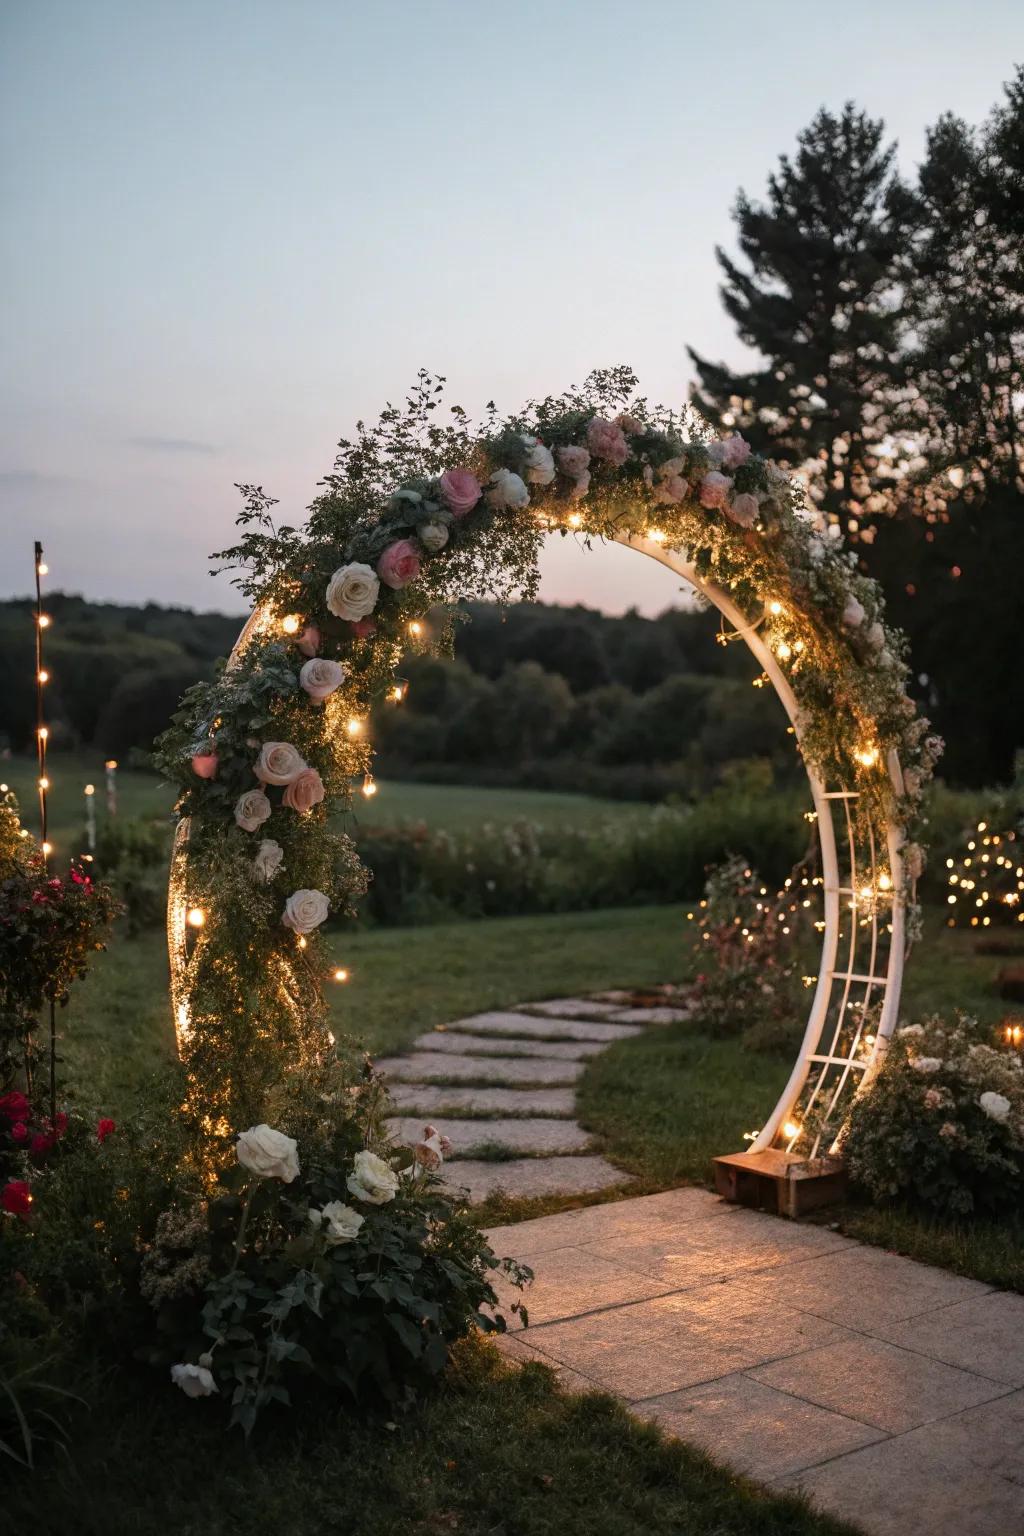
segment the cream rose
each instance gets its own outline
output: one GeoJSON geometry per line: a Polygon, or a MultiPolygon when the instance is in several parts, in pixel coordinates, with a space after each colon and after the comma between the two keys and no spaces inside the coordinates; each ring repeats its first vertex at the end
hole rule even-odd
{"type": "Polygon", "coordinates": [[[850,595],[847,599],[842,614],[842,621],[848,628],[857,628],[861,626],[865,617],[865,609],[855,596],[850,595]]]}
{"type": "Polygon", "coordinates": [[[529,490],[521,477],[506,468],[500,468],[490,478],[486,499],[489,505],[496,510],[521,509],[526,507],[530,500],[529,490]]]}
{"type": "Polygon", "coordinates": [[[978,1102],[984,1113],[991,1119],[997,1123],[1002,1124],[1006,1122],[1009,1116],[1011,1108],[1010,1100],[1003,1095],[993,1091],[987,1091],[981,1095],[978,1102]]]}
{"type": "Polygon", "coordinates": [[[215,1381],[209,1369],[203,1366],[187,1363],[178,1363],[170,1368],[172,1382],[180,1388],[191,1398],[196,1398],[208,1396],[218,1391],[215,1381]]]}
{"type": "Polygon", "coordinates": [[[306,935],[318,927],[327,917],[329,910],[328,897],[318,890],[312,889],[300,889],[291,894],[287,899],[282,917],[282,923],[299,935],[306,935]]]}
{"type": "Polygon", "coordinates": [[[358,620],[370,614],[375,607],[379,596],[380,582],[376,572],[368,565],[357,562],[339,568],[332,576],[326,590],[326,601],[328,609],[337,617],[347,620],[358,620]]]}
{"type": "Polygon", "coordinates": [[[292,1183],[300,1171],[296,1141],[264,1123],[239,1134],[236,1144],[236,1153],[239,1163],[250,1172],[261,1178],[277,1178],[286,1183],[292,1183]]]}
{"type": "Polygon", "coordinates": [[[399,1186],[398,1176],[386,1162],[371,1151],[363,1150],[356,1154],[353,1163],[353,1172],[347,1177],[347,1187],[355,1197],[368,1203],[379,1205],[389,1202],[394,1198],[399,1186]]]}
{"type": "Polygon", "coordinates": [[[555,477],[555,462],[551,452],[537,437],[530,435],[520,435],[525,448],[526,482],[542,486],[550,484],[555,477]]]}
{"type": "Polygon", "coordinates": [[[268,742],[263,744],[253,770],[256,776],[262,783],[280,786],[289,784],[303,772],[307,766],[304,760],[295,747],[288,743],[280,742],[268,742]]]}
{"type": "Polygon", "coordinates": [[[260,844],[254,860],[254,870],[258,878],[265,883],[269,883],[283,863],[283,850],[278,842],[272,839],[263,839],[260,844]]]}
{"type": "Polygon", "coordinates": [[[912,1065],[915,1070],[922,1074],[927,1075],[933,1074],[941,1070],[943,1066],[943,1062],[940,1058],[926,1057],[922,1056],[913,1060],[912,1065]]]}
{"type": "Polygon", "coordinates": [[[236,803],[234,811],[235,822],[244,831],[252,833],[270,817],[272,808],[269,799],[262,790],[254,789],[242,795],[236,803]]]}
{"type": "MultiPolygon", "coordinates": [[[[333,1246],[355,1241],[366,1219],[352,1208],[339,1201],[330,1201],[316,1214],[318,1218],[316,1225],[323,1230],[329,1245],[333,1246]]],[[[313,1218],[315,1212],[311,1211],[309,1216],[313,1218]]]]}
{"type": "Polygon", "coordinates": [[[420,542],[429,553],[436,553],[446,546],[449,538],[449,528],[442,522],[427,522],[419,525],[417,532],[420,542]]]}
{"type": "Polygon", "coordinates": [[[346,667],[336,661],[323,658],[314,658],[306,662],[299,671],[299,684],[315,702],[322,702],[339,688],[348,675],[346,667]]]}
{"type": "Polygon", "coordinates": [[[588,471],[591,457],[589,450],[581,446],[570,445],[561,447],[557,450],[558,466],[562,473],[575,480],[582,478],[588,471]]]}

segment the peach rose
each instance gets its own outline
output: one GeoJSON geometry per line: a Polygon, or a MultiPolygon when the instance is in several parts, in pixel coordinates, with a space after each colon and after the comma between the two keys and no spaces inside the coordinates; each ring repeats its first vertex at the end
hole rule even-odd
{"type": "Polygon", "coordinates": [[[476,476],[466,469],[452,469],[444,473],[439,480],[440,493],[454,517],[462,517],[468,514],[480,500],[482,493],[482,487],[476,476]]]}
{"type": "Polygon", "coordinates": [[[301,814],[306,814],[317,804],[323,801],[325,792],[319,773],[313,768],[307,767],[294,779],[285,788],[282,800],[284,806],[301,814]]]}
{"type": "Polygon", "coordinates": [[[408,538],[397,541],[386,548],[377,563],[377,572],[381,581],[393,589],[402,589],[420,575],[420,559],[417,545],[408,538]]]}

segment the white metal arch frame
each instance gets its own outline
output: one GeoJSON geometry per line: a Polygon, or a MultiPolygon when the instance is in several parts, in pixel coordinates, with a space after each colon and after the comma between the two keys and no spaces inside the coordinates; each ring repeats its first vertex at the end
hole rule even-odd
{"type": "MultiPolygon", "coordinates": [[[[811,763],[805,760],[821,852],[824,903],[819,970],[804,1033],[790,1076],[776,1105],[748,1150],[753,1153],[777,1146],[813,1158],[823,1151],[837,1151],[850,1101],[876,1075],[898,1018],[906,942],[902,829],[889,820],[883,860],[871,834],[860,858],[850,808],[857,793],[841,786],[829,789],[811,763]],[[859,962],[866,940],[866,963],[859,962]]],[[[741,637],[776,690],[800,746],[800,712],[794,691],[772,650],[724,589],[700,575],[684,555],[651,538],[621,533],[614,540],[665,565],[706,598],[741,637]]],[[[169,883],[168,933],[172,1006],[180,1054],[191,1034],[190,989],[204,943],[204,933],[188,927],[189,819],[178,823],[169,883]]],[[[259,605],[250,616],[230,654],[228,669],[236,665],[250,643],[273,632],[275,617],[270,605],[259,605]]],[[[282,959],[280,980],[286,995],[293,991],[290,966],[282,959]]],[[[888,767],[898,793],[900,770],[894,755],[888,767]]]]}
{"type": "MultiPolygon", "coordinates": [[[[885,866],[872,836],[860,861],[850,807],[857,794],[842,787],[828,788],[814,767],[805,760],[821,851],[824,900],[821,960],[804,1034],[789,1078],[772,1113],[748,1149],[754,1153],[778,1146],[814,1157],[824,1150],[837,1150],[850,1099],[865,1089],[878,1071],[898,1018],[906,946],[903,831],[891,818],[886,826],[885,866]],[[843,835],[836,839],[837,818],[843,835]]],[[[800,714],[794,690],[769,646],[724,590],[700,575],[684,555],[648,538],[626,534],[616,537],[618,543],[648,555],[680,576],[715,606],[746,644],[774,687],[800,744],[800,714]]],[[[901,771],[894,755],[887,766],[897,788],[901,771]]]]}

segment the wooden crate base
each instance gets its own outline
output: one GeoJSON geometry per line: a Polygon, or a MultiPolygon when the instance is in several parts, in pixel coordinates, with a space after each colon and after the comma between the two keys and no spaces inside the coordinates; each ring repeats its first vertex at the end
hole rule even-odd
{"type": "Polygon", "coordinates": [[[847,1191],[848,1176],[844,1167],[837,1159],[824,1158],[810,1162],[796,1155],[777,1150],[726,1155],[714,1158],[716,1188],[720,1196],[729,1201],[794,1219],[813,1209],[844,1199],[847,1191]]]}

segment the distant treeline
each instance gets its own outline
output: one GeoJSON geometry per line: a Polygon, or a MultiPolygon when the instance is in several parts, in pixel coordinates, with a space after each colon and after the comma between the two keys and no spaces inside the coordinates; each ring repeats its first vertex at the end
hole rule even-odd
{"type": "MultiPolygon", "coordinates": [[[[752,688],[754,669],[744,646],[718,644],[712,615],[676,609],[650,620],[633,613],[615,619],[583,607],[524,604],[504,610],[482,603],[466,605],[453,660],[411,655],[401,669],[410,686],[402,706],[383,704],[374,715],[380,772],[402,777],[573,788],[639,799],[700,792],[719,780],[724,765],[737,759],[767,758],[782,775],[796,768],[780,707],[771,690],[752,688]]],[[[46,636],[49,666],[48,711],[52,747],[88,748],[119,757],[148,750],[190,683],[209,675],[236,639],[243,619],[173,608],[89,603],[78,597],[53,594],[46,604],[55,621],[46,636]]],[[[10,663],[0,676],[0,738],[16,751],[31,749],[35,723],[32,609],[28,600],[0,603],[0,639],[10,663]]]]}

